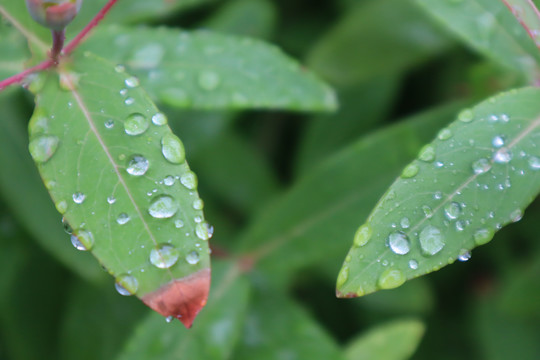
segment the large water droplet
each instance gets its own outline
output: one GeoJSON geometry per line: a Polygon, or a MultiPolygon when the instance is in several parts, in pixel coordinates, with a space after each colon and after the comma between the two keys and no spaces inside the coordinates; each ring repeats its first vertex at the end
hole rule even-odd
{"type": "Polygon", "coordinates": [[[472,167],[475,174],[481,174],[486,172],[490,170],[491,166],[490,162],[486,159],[484,158],[482,158],[478,160],[474,162],[473,161],[472,167]]]}
{"type": "Polygon", "coordinates": [[[210,90],[215,90],[219,85],[221,80],[219,75],[216,73],[212,71],[204,71],[200,73],[198,80],[199,86],[205,90],[212,91],[210,90]]]}
{"type": "Polygon", "coordinates": [[[487,243],[493,239],[495,232],[491,229],[483,228],[485,229],[480,229],[475,232],[474,236],[474,240],[476,245],[482,245],[487,243]]]}
{"type": "Polygon", "coordinates": [[[154,125],[161,126],[167,124],[168,121],[166,116],[162,113],[156,113],[156,114],[152,116],[152,122],[154,125]]]}
{"type": "Polygon", "coordinates": [[[444,207],[444,213],[445,215],[448,220],[454,220],[458,218],[461,213],[461,207],[458,203],[454,202],[449,202],[451,203],[447,203],[444,207]]]}
{"type": "Polygon", "coordinates": [[[125,121],[124,126],[126,134],[134,136],[142,134],[149,128],[149,120],[143,115],[139,113],[134,113],[129,115],[125,121]]]}
{"type": "Polygon", "coordinates": [[[94,238],[92,234],[88,231],[81,229],[79,229],[74,232],[71,236],[71,241],[74,247],[79,250],[84,251],[86,251],[91,250],[94,244],[94,238]]]}
{"type": "Polygon", "coordinates": [[[200,256],[198,252],[197,251],[193,251],[186,255],[186,262],[189,264],[194,265],[200,262],[200,256]]]}
{"type": "Polygon", "coordinates": [[[382,273],[378,280],[378,284],[379,288],[384,289],[392,289],[400,286],[404,283],[406,279],[404,275],[400,270],[394,269],[389,268],[382,273]]]}
{"type": "Polygon", "coordinates": [[[130,217],[129,215],[125,213],[120,213],[122,214],[119,214],[116,220],[119,225],[123,225],[129,222],[130,221],[130,217]]]}
{"type": "Polygon", "coordinates": [[[195,232],[197,237],[202,240],[207,240],[211,238],[213,234],[213,227],[211,226],[206,222],[201,222],[196,224],[195,228],[195,232]]]}
{"type": "Polygon", "coordinates": [[[445,241],[444,237],[439,229],[431,225],[427,225],[421,232],[419,236],[419,240],[422,251],[425,255],[434,255],[441,251],[445,245],[445,241]]]}
{"type": "Polygon", "coordinates": [[[162,195],[155,198],[151,203],[149,207],[149,213],[152,217],[157,218],[169,218],[175,215],[178,210],[179,210],[179,206],[175,199],[170,196],[166,195],[162,195]]]}
{"type": "Polygon", "coordinates": [[[394,253],[399,255],[403,255],[407,254],[410,250],[410,245],[409,240],[405,233],[401,232],[393,232],[388,236],[387,240],[387,244],[394,253]]]}
{"type": "Polygon", "coordinates": [[[77,204],[81,204],[85,201],[86,197],[85,193],[77,192],[72,195],[72,197],[73,201],[77,204]]]}
{"type": "Polygon", "coordinates": [[[417,175],[419,170],[419,166],[414,163],[412,163],[405,167],[401,175],[402,178],[411,178],[417,175]]]}
{"type": "Polygon", "coordinates": [[[179,164],[185,161],[185,152],[184,147],[181,141],[175,135],[171,134],[167,134],[163,136],[161,141],[162,147],[162,153],[165,158],[170,162],[174,164],[179,164]]]}
{"type": "Polygon", "coordinates": [[[149,168],[149,162],[144,156],[140,155],[133,155],[128,162],[128,166],[127,166],[126,170],[130,175],[137,176],[141,176],[145,174],[148,170],[149,168]]]}
{"type": "Polygon", "coordinates": [[[185,186],[188,189],[192,190],[196,188],[198,183],[197,176],[196,178],[196,174],[190,171],[188,172],[187,172],[181,176],[180,181],[184,187],[185,186]]]}
{"type": "Polygon", "coordinates": [[[510,150],[507,148],[503,147],[496,152],[493,157],[493,160],[498,163],[506,163],[510,162],[512,158],[512,154],[510,150]]]}
{"type": "Polygon", "coordinates": [[[418,157],[421,160],[426,162],[430,162],[434,161],[435,157],[435,148],[431,145],[425,145],[421,150],[418,157]]]}
{"type": "Polygon", "coordinates": [[[52,157],[56,151],[58,147],[59,141],[58,137],[51,135],[43,135],[38,137],[31,140],[29,146],[29,151],[31,155],[35,162],[40,163],[44,163],[48,161],[52,157]]]}
{"type": "Polygon", "coordinates": [[[179,257],[179,251],[175,247],[170,244],[161,244],[156,248],[152,249],[150,255],[150,262],[155,266],[162,269],[166,269],[171,267],[176,263],[179,257]]]}
{"type": "Polygon", "coordinates": [[[370,226],[367,224],[363,224],[356,232],[354,238],[354,246],[359,247],[363,246],[367,244],[371,238],[372,234],[372,230],[370,226]]]}
{"type": "Polygon", "coordinates": [[[138,79],[136,77],[132,76],[125,79],[125,85],[130,88],[134,88],[138,87],[140,83],[138,79]]]}
{"type": "Polygon", "coordinates": [[[137,292],[138,288],[138,282],[136,278],[130,275],[126,274],[121,274],[116,279],[115,287],[118,293],[124,296],[128,296],[133,295],[137,292]]]}

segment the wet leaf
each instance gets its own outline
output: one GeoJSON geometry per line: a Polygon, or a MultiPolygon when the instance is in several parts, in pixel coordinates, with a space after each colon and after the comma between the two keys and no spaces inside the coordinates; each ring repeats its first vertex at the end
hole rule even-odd
{"type": "Polygon", "coordinates": [[[537,79],[539,75],[539,67],[540,55],[534,43],[502,1],[482,0],[455,1],[441,0],[416,0],[425,10],[440,21],[476,50],[496,62],[520,72],[531,82],[537,79]]]}
{"type": "Polygon", "coordinates": [[[49,72],[42,89],[37,91],[36,107],[29,126],[30,141],[29,149],[59,212],[64,215],[73,230],[72,242],[78,250],[89,250],[116,279],[120,294],[135,294],[149,306],[165,316],[176,316],[188,327],[206,301],[210,279],[207,241],[212,231],[202,217],[203,204],[196,191],[196,184],[186,162],[182,142],[168,129],[166,117],[157,109],[138,85],[137,79],[95,56],[86,53],[75,57],[75,65],[65,64],[59,68],[59,74],[49,72]]]}
{"type": "Polygon", "coordinates": [[[334,110],[336,106],[335,94],[328,86],[272,45],[248,38],[222,35],[206,31],[189,32],[163,28],[156,29],[146,28],[129,29],[116,27],[105,27],[98,31],[83,45],[84,49],[90,50],[112,61],[125,65],[128,71],[139,77],[142,84],[154,100],[179,108],[215,109],[276,108],[280,109],[322,111],[334,110]]]}
{"type": "Polygon", "coordinates": [[[540,132],[540,106],[538,102],[540,90],[536,88],[526,88],[501,94],[486,101],[473,108],[462,111],[455,122],[440,131],[436,139],[421,150],[416,160],[407,166],[381,199],[364,224],[356,232],[353,245],[346,259],[338,278],[338,294],[345,297],[359,296],[381,289],[395,288],[407,280],[439,269],[457,259],[468,260],[472,248],[489,242],[501,227],[520,220],[526,207],[536,196],[540,188],[540,153],[537,137],[540,132]]]}

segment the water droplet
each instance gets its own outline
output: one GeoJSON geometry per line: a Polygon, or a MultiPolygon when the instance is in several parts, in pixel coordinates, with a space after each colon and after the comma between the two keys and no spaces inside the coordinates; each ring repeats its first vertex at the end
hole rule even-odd
{"type": "Polygon", "coordinates": [[[409,218],[405,217],[401,219],[400,224],[403,229],[406,229],[410,227],[410,222],[409,218]]]}
{"type": "Polygon", "coordinates": [[[510,220],[513,222],[517,222],[521,220],[523,216],[523,211],[522,213],[521,209],[515,209],[510,215],[510,220]]]}
{"type": "Polygon", "coordinates": [[[80,192],[77,192],[72,195],[72,197],[73,201],[77,204],[82,204],[86,198],[86,196],[85,194],[80,192]]]}
{"type": "Polygon", "coordinates": [[[535,156],[530,156],[528,159],[528,163],[530,168],[533,170],[540,170],[540,158],[539,158],[535,156]]]}
{"type": "Polygon", "coordinates": [[[157,218],[169,218],[175,215],[178,210],[179,210],[179,206],[175,199],[168,195],[162,195],[155,198],[151,203],[149,207],[149,213],[152,217],[157,218]]]}
{"type": "Polygon", "coordinates": [[[125,85],[130,88],[134,88],[138,87],[140,83],[138,79],[136,77],[132,76],[125,79],[125,85]]]}
{"type": "Polygon", "coordinates": [[[193,251],[186,255],[186,260],[188,264],[193,265],[199,263],[200,259],[199,253],[195,251],[193,251]]]}
{"type": "Polygon", "coordinates": [[[435,191],[433,198],[434,196],[434,199],[438,200],[442,199],[442,192],[438,191],[436,193],[435,191]]]}
{"type": "Polygon", "coordinates": [[[453,135],[451,130],[447,128],[443,128],[445,129],[440,130],[437,136],[439,140],[447,140],[451,138],[452,136],[453,135]]]}
{"type": "Polygon", "coordinates": [[[162,148],[162,153],[165,158],[170,162],[174,164],[179,164],[185,161],[185,152],[184,147],[181,141],[175,135],[171,134],[165,134],[161,140],[162,148]]]}
{"type": "Polygon", "coordinates": [[[389,235],[387,239],[387,244],[394,253],[399,255],[403,255],[407,254],[410,250],[410,245],[408,237],[402,232],[394,232],[389,235]]]}
{"type": "Polygon", "coordinates": [[[474,240],[476,245],[482,245],[487,243],[493,239],[494,235],[494,231],[490,229],[484,228],[485,229],[480,229],[475,232],[474,236],[474,240]]]}
{"type": "Polygon", "coordinates": [[[487,159],[483,158],[482,158],[478,160],[474,162],[473,161],[472,167],[475,174],[481,174],[486,172],[490,170],[491,166],[491,165],[487,159]]]}
{"type": "Polygon", "coordinates": [[[505,142],[503,137],[501,136],[495,136],[492,140],[492,145],[496,148],[500,148],[500,147],[504,146],[505,142]]]}
{"type": "Polygon", "coordinates": [[[128,90],[124,88],[125,89],[121,89],[119,93],[121,96],[126,96],[128,92],[128,90]]]}
{"type": "Polygon", "coordinates": [[[405,167],[401,175],[402,178],[411,178],[417,175],[419,168],[414,162],[406,167],[405,167]]]}
{"type": "Polygon", "coordinates": [[[212,71],[204,71],[199,74],[198,82],[201,88],[205,90],[210,91],[215,90],[219,85],[221,80],[219,75],[216,73],[212,71]]]}
{"type": "Polygon", "coordinates": [[[63,228],[66,233],[70,235],[73,233],[73,230],[66,219],[64,218],[66,217],[62,217],[62,222],[63,228]]]}
{"type": "Polygon", "coordinates": [[[66,201],[62,200],[55,203],[55,206],[57,210],[60,214],[65,214],[66,210],[67,212],[68,205],[66,201]]]}
{"type": "Polygon", "coordinates": [[[125,213],[120,213],[122,214],[119,214],[116,220],[119,225],[123,225],[129,222],[130,221],[130,217],[129,215],[125,213]]]}
{"type": "Polygon", "coordinates": [[[196,210],[202,210],[204,207],[204,202],[200,199],[195,199],[193,203],[193,208],[196,210]]]}
{"type": "Polygon", "coordinates": [[[150,262],[155,266],[161,269],[167,269],[173,266],[177,261],[179,257],[179,251],[175,247],[170,244],[161,244],[156,248],[152,249],[150,255],[150,262]]]}
{"type": "Polygon", "coordinates": [[[434,161],[435,157],[435,148],[431,145],[426,145],[420,150],[418,158],[421,160],[426,162],[430,162],[434,161]]]}
{"type": "Polygon", "coordinates": [[[363,224],[356,232],[354,238],[354,246],[358,247],[362,247],[368,243],[372,236],[372,231],[371,227],[367,224],[363,224]]]}
{"type": "Polygon", "coordinates": [[[431,218],[433,215],[433,211],[429,206],[425,205],[423,207],[422,205],[422,210],[426,218],[431,218]]]}
{"type": "MultiPolygon", "coordinates": [[[[135,103],[135,99],[131,97],[129,97],[125,99],[124,104],[130,106],[128,105],[133,105],[135,103]]],[[[131,133],[130,135],[132,135],[131,133]]]]}
{"type": "Polygon", "coordinates": [[[421,232],[419,236],[419,240],[422,251],[425,255],[434,255],[441,251],[445,245],[445,241],[444,237],[439,229],[431,225],[427,225],[421,232]]]}
{"type": "Polygon", "coordinates": [[[91,250],[94,244],[94,240],[93,235],[89,232],[85,230],[79,229],[74,232],[71,236],[71,241],[74,247],[78,250],[82,251],[86,251],[91,250]]]}
{"type": "Polygon", "coordinates": [[[57,149],[59,144],[59,140],[58,137],[51,135],[42,135],[30,141],[29,146],[29,151],[31,155],[35,162],[40,163],[45,163],[53,156],[57,149]]]}
{"type": "Polygon", "coordinates": [[[444,207],[444,213],[447,219],[450,220],[454,220],[458,218],[461,213],[461,207],[458,203],[454,202],[450,202],[452,203],[447,203],[444,207]]]}
{"type": "Polygon", "coordinates": [[[457,231],[463,231],[465,229],[466,223],[460,220],[455,223],[455,227],[457,231]]]}
{"type": "Polygon", "coordinates": [[[170,186],[174,185],[175,179],[174,177],[169,175],[170,176],[165,177],[163,181],[163,182],[166,186],[170,186]]]}
{"type": "Polygon", "coordinates": [[[195,232],[197,237],[202,240],[207,240],[211,238],[213,234],[213,227],[211,226],[206,222],[200,222],[202,223],[197,223],[195,227],[195,232]]]}
{"type": "Polygon", "coordinates": [[[510,150],[507,148],[503,147],[496,152],[493,157],[493,160],[498,163],[506,163],[510,162],[512,158],[512,154],[510,150]]]}
{"type": "Polygon", "coordinates": [[[116,65],[115,67],[115,71],[118,73],[122,73],[125,72],[125,66],[121,65],[116,65]]]}
{"type": "Polygon", "coordinates": [[[183,221],[181,220],[176,220],[174,223],[176,228],[182,228],[184,225],[183,221]]]}
{"type": "Polygon", "coordinates": [[[196,176],[194,172],[189,171],[187,172],[181,176],[180,181],[182,185],[191,190],[195,189],[197,187],[198,181],[196,176]]]}
{"type": "Polygon", "coordinates": [[[130,275],[126,274],[121,274],[116,279],[115,287],[117,291],[120,295],[127,296],[133,295],[137,292],[138,288],[138,282],[136,278],[130,275]]]}
{"type": "Polygon", "coordinates": [[[459,121],[461,121],[467,123],[471,122],[474,118],[474,114],[472,110],[468,109],[464,109],[466,110],[461,111],[458,116],[459,121]]]}
{"type": "Polygon", "coordinates": [[[172,316],[167,316],[165,319],[165,320],[167,323],[171,323],[173,321],[174,317],[172,316]]]}
{"type": "Polygon", "coordinates": [[[114,124],[114,120],[110,119],[109,119],[104,122],[104,126],[108,129],[110,129],[114,128],[115,122],[114,124]]]}
{"type": "Polygon", "coordinates": [[[142,134],[149,128],[149,122],[147,118],[143,115],[139,113],[133,113],[127,117],[124,123],[125,132],[126,134],[134,136],[142,134]]]}
{"type": "Polygon", "coordinates": [[[418,262],[415,260],[413,259],[408,262],[409,268],[410,268],[414,270],[416,270],[418,267],[418,262]]]}
{"type": "Polygon", "coordinates": [[[156,113],[156,114],[152,116],[152,122],[154,125],[161,126],[167,124],[168,121],[166,116],[162,113],[156,113]]]}
{"type": "Polygon", "coordinates": [[[126,170],[130,175],[137,176],[141,176],[145,174],[149,168],[149,163],[147,159],[143,156],[141,155],[133,155],[128,162],[128,166],[127,166],[126,170]]]}
{"type": "Polygon", "coordinates": [[[338,290],[340,288],[347,282],[349,274],[349,267],[347,266],[343,266],[338,275],[337,282],[337,286],[338,290]]]}
{"type": "Polygon", "coordinates": [[[378,280],[378,284],[379,288],[384,289],[392,289],[400,286],[404,283],[406,279],[404,275],[400,270],[394,269],[389,268],[382,273],[378,280]]]}
{"type": "Polygon", "coordinates": [[[114,196],[111,196],[107,197],[107,203],[110,204],[114,204],[116,202],[116,198],[114,196]]]}
{"type": "Polygon", "coordinates": [[[471,253],[467,250],[462,250],[459,255],[458,258],[459,261],[463,262],[468,261],[471,257],[471,253]]]}

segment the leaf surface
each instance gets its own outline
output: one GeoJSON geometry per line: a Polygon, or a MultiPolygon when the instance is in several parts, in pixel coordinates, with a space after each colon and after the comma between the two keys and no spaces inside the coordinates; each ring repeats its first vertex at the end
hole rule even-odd
{"type": "Polygon", "coordinates": [[[147,28],[130,29],[115,26],[99,29],[83,46],[85,50],[90,50],[111,61],[125,65],[128,70],[138,77],[152,98],[168,105],[182,108],[215,109],[275,108],[297,110],[327,111],[336,109],[335,92],[311,73],[302,68],[296,61],[290,59],[274,46],[253,39],[223,35],[206,31],[189,32],[162,28],[155,29],[147,28]]]}
{"type": "Polygon", "coordinates": [[[441,130],[436,139],[421,150],[417,160],[405,167],[402,174],[386,192],[368,218],[365,224],[359,228],[354,238],[354,242],[340,273],[337,287],[339,295],[344,297],[359,296],[378,290],[397,287],[406,280],[437,270],[457,259],[466,260],[474,247],[487,243],[493,238],[495,232],[505,225],[520,220],[526,207],[536,196],[540,188],[540,153],[538,139],[540,132],[540,90],[536,88],[525,88],[501,94],[459,114],[458,119],[448,127],[441,130]]]}
{"type": "Polygon", "coordinates": [[[29,55],[24,42],[22,35],[13,29],[0,25],[0,53],[3,55],[0,59],[0,81],[8,77],[16,74],[24,70],[24,62],[28,59],[29,55]]]}
{"type": "Polygon", "coordinates": [[[88,249],[115,278],[122,294],[135,294],[149,306],[165,316],[176,316],[188,327],[206,301],[210,282],[208,249],[209,227],[203,218],[202,210],[203,204],[196,191],[197,184],[185,161],[185,154],[182,143],[170,130],[165,117],[152,103],[133,77],[98,57],[87,53],[75,57],[73,65],[66,63],[60,68],[60,75],[49,73],[42,89],[37,91],[36,108],[29,125],[30,141],[29,148],[58,211],[64,215],[73,230],[72,241],[77,249],[88,249]]]}

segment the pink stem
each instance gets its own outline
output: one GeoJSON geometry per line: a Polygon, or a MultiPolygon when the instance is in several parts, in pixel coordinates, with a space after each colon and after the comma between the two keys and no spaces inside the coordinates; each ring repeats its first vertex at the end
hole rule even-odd
{"type": "MultiPolygon", "coordinates": [[[[526,31],[528,34],[534,41],[538,48],[540,48],[540,44],[536,41],[536,37],[534,32],[527,23],[510,3],[508,0],[501,0],[512,13],[526,31]]],[[[527,0],[528,3],[531,8],[535,13],[540,20],[540,12],[532,0],[527,0]]]]}
{"type": "Polygon", "coordinates": [[[53,45],[50,54],[50,56],[53,61],[55,65],[57,65],[59,61],[58,60],[61,52],[64,45],[65,37],[65,29],[59,31],[55,30],[52,31],[53,45]]]}
{"type": "Polygon", "coordinates": [[[40,71],[46,70],[54,65],[54,61],[51,59],[49,59],[33,67],[29,68],[18,74],[1,81],[0,82],[0,91],[4,90],[8,86],[22,82],[25,78],[27,76],[35,72],[40,71]]]}

